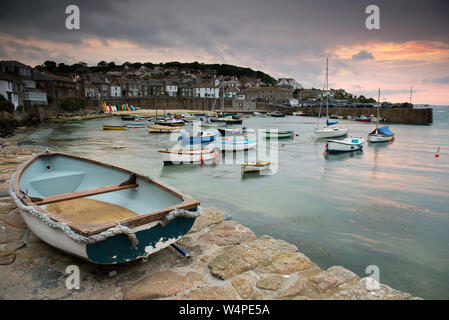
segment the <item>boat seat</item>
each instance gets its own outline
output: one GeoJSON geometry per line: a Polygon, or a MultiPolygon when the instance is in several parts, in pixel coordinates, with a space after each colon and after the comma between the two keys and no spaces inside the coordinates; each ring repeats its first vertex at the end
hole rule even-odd
{"type": "Polygon", "coordinates": [[[30,197],[31,201],[32,201],[37,205],[42,205],[65,201],[75,199],[82,198],[95,195],[107,193],[138,187],[138,185],[136,182],[136,176],[133,172],[129,178],[129,179],[119,184],[92,189],[85,190],[54,195],[42,198],[36,197],[30,197]]]}
{"type": "Polygon", "coordinates": [[[45,196],[49,196],[58,193],[66,193],[71,192],[77,189],[85,175],[85,172],[81,171],[62,171],[56,170],[54,171],[48,171],[35,177],[29,182],[33,189],[38,190],[41,195],[45,196]]]}
{"type": "Polygon", "coordinates": [[[92,199],[81,198],[79,199],[75,199],[49,204],[46,209],[49,212],[65,220],[75,223],[90,225],[97,225],[115,222],[138,216],[135,212],[120,206],[105,202],[92,199]]]}

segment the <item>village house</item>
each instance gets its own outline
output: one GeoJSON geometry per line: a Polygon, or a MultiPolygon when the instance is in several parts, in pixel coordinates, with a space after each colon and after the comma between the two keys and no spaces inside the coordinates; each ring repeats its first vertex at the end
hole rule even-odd
{"type": "Polygon", "coordinates": [[[295,81],[293,78],[279,78],[277,84],[277,86],[284,87],[289,87],[289,86],[293,88],[293,90],[299,89],[303,89],[303,86],[295,81]]]}
{"type": "Polygon", "coordinates": [[[11,84],[12,87],[15,81],[15,92],[18,95],[17,100],[18,105],[22,104],[25,106],[33,106],[48,105],[47,93],[38,89],[35,80],[33,80],[33,71],[31,67],[23,64],[17,61],[0,61],[0,71],[7,74],[11,76],[10,80],[14,79],[11,84]]]}
{"type": "Polygon", "coordinates": [[[165,90],[167,95],[171,97],[176,97],[178,92],[178,86],[175,82],[169,81],[165,81],[165,90]]]}
{"type": "Polygon", "coordinates": [[[114,81],[109,85],[110,93],[110,97],[114,98],[121,97],[122,95],[120,83],[118,81],[114,81]]]}
{"type": "Polygon", "coordinates": [[[219,98],[220,96],[220,91],[218,87],[217,86],[216,88],[214,84],[202,84],[198,85],[195,85],[194,88],[193,95],[194,97],[207,98],[219,98]]]}
{"type": "Polygon", "coordinates": [[[274,86],[272,87],[246,88],[241,91],[245,94],[247,100],[264,102],[275,103],[282,103],[289,99],[293,98],[293,89],[288,87],[280,87],[274,86]]]}
{"type": "Polygon", "coordinates": [[[185,98],[185,97],[189,98],[193,97],[193,88],[187,84],[179,84],[178,87],[178,96],[181,97],[185,98]]]}
{"type": "Polygon", "coordinates": [[[17,86],[18,85],[16,80],[14,77],[3,72],[0,72],[0,95],[1,95],[12,104],[13,104],[16,109],[19,105],[19,98],[17,86]]]}

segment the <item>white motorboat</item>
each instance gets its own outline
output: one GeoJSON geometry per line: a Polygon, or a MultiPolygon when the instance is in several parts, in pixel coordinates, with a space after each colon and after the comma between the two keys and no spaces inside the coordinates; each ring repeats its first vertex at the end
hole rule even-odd
{"type": "Polygon", "coordinates": [[[365,140],[361,138],[349,137],[342,140],[328,140],[325,147],[326,152],[332,153],[345,152],[350,152],[362,149],[364,144],[365,140]]]}

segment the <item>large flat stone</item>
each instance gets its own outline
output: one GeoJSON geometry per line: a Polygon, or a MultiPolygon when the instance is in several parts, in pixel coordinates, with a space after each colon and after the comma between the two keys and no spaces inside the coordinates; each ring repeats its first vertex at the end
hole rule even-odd
{"type": "Polygon", "coordinates": [[[28,228],[20,213],[18,209],[17,208],[5,215],[0,215],[0,221],[2,221],[10,226],[17,228],[24,229],[28,228]]]}
{"type": "Polygon", "coordinates": [[[194,224],[189,232],[190,233],[192,233],[200,231],[210,226],[221,222],[224,221],[224,211],[221,210],[216,208],[203,208],[201,211],[201,216],[196,219],[194,224]]]}
{"type": "Polygon", "coordinates": [[[0,244],[3,244],[13,242],[21,239],[22,238],[25,231],[24,230],[12,227],[6,224],[2,221],[0,221],[0,244]]]}
{"type": "Polygon", "coordinates": [[[167,271],[163,271],[150,275],[139,281],[134,285],[126,289],[123,299],[126,300],[144,300],[170,297],[180,292],[184,291],[193,287],[197,282],[202,280],[203,276],[195,272],[189,272],[185,275],[181,275],[168,269],[167,271]]]}
{"type": "Polygon", "coordinates": [[[380,284],[370,277],[366,277],[355,283],[351,285],[347,288],[338,292],[329,298],[335,300],[402,300],[419,299],[421,298],[412,297],[410,294],[399,291],[388,286],[383,284],[380,284]]]}
{"type": "Polygon", "coordinates": [[[268,237],[264,237],[259,239],[247,241],[231,248],[213,259],[208,265],[211,273],[215,277],[223,280],[228,279],[254,268],[261,264],[268,265],[278,256],[287,253],[292,253],[297,251],[297,247],[282,240],[276,240],[268,237]]]}
{"type": "Polygon", "coordinates": [[[226,246],[239,244],[246,240],[256,239],[255,234],[248,228],[234,221],[224,221],[210,228],[208,232],[201,235],[200,240],[203,241],[213,243],[219,246],[226,246]]]}
{"type": "Polygon", "coordinates": [[[266,265],[262,265],[258,267],[256,271],[263,274],[279,274],[286,275],[294,273],[300,271],[308,270],[317,266],[309,260],[305,255],[299,252],[293,253],[288,253],[280,255],[273,260],[270,264],[266,265]]]}
{"type": "Polygon", "coordinates": [[[249,278],[244,276],[241,276],[234,278],[231,282],[234,287],[234,288],[239,295],[242,299],[246,299],[250,298],[253,292],[253,288],[252,285],[251,280],[247,279],[249,278]]]}
{"type": "Polygon", "coordinates": [[[258,281],[257,282],[256,284],[257,288],[266,290],[277,291],[281,286],[285,280],[284,276],[278,275],[271,275],[273,276],[268,276],[264,277],[258,281]]]}
{"type": "Polygon", "coordinates": [[[324,293],[329,290],[337,289],[341,285],[356,281],[360,279],[358,276],[351,271],[344,268],[340,266],[334,266],[310,278],[310,281],[316,284],[319,292],[324,293]]]}

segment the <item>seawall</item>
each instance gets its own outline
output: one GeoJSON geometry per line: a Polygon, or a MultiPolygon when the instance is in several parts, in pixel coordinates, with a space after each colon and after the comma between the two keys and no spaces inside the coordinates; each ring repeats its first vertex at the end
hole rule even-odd
{"type": "Polygon", "coordinates": [[[22,299],[127,300],[161,299],[178,300],[298,300],[326,299],[333,300],[409,300],[418,298],[379,283],[370,277],[362,278],[342,266],[338,266],[322,269],[306,256],[294,245],[267,235],[258,237],[248,228],[231,219],[229,214],[215,208],[203,208],[201,217],[197,218],[190,232],[176,243],[191,255],[191,259],[185,259],[170,246],[151,255],[147,262],[136,261],[118,265],[104,266],[95,265],[59,251],[38,239],[28,228],[7,191],[10,177],[21,164],[40,151],[39,147],[21,146],[13,139],[0,139],[0,300],[22,299]],[[66,288],[66,268],[71,265],[79,266],[80,274],[80,290],[70,290],[66,288]]]}
{"type": "MultiPolygon", "coordinates": [[[[104,101],[110,104],[116,105],[121,104],[129,104],[143,109],[174,110],[192,110],[219,111],[223,110],[236,112],[251,113],[256,111],[265,112],[279,111],[290,115],[294,112],[302,111],[308,116],[312,116],[317,117],[319,113],[319,107],[292,107],[240,100],[224,99],[223,103],[220,99],[196,98],[183,98],[155,97],[153,98],[129,98],[105,99],[104,101]]],[[[380,113],[382,118],[386,119],[388,123],[399,124],[408,124],[427,125],[433,123],[433,112],[432,108],[420,109],[381,108],[380,113]]],[[[377,108],[360,108],[338,107],[329,107],[329,115],[350,116],[354,117],[363,115],[368,116],[372,115],[377,116],[377,108]]],[[[322,108],[322,116],[326,112],[325,108],[322,108]]]]}

